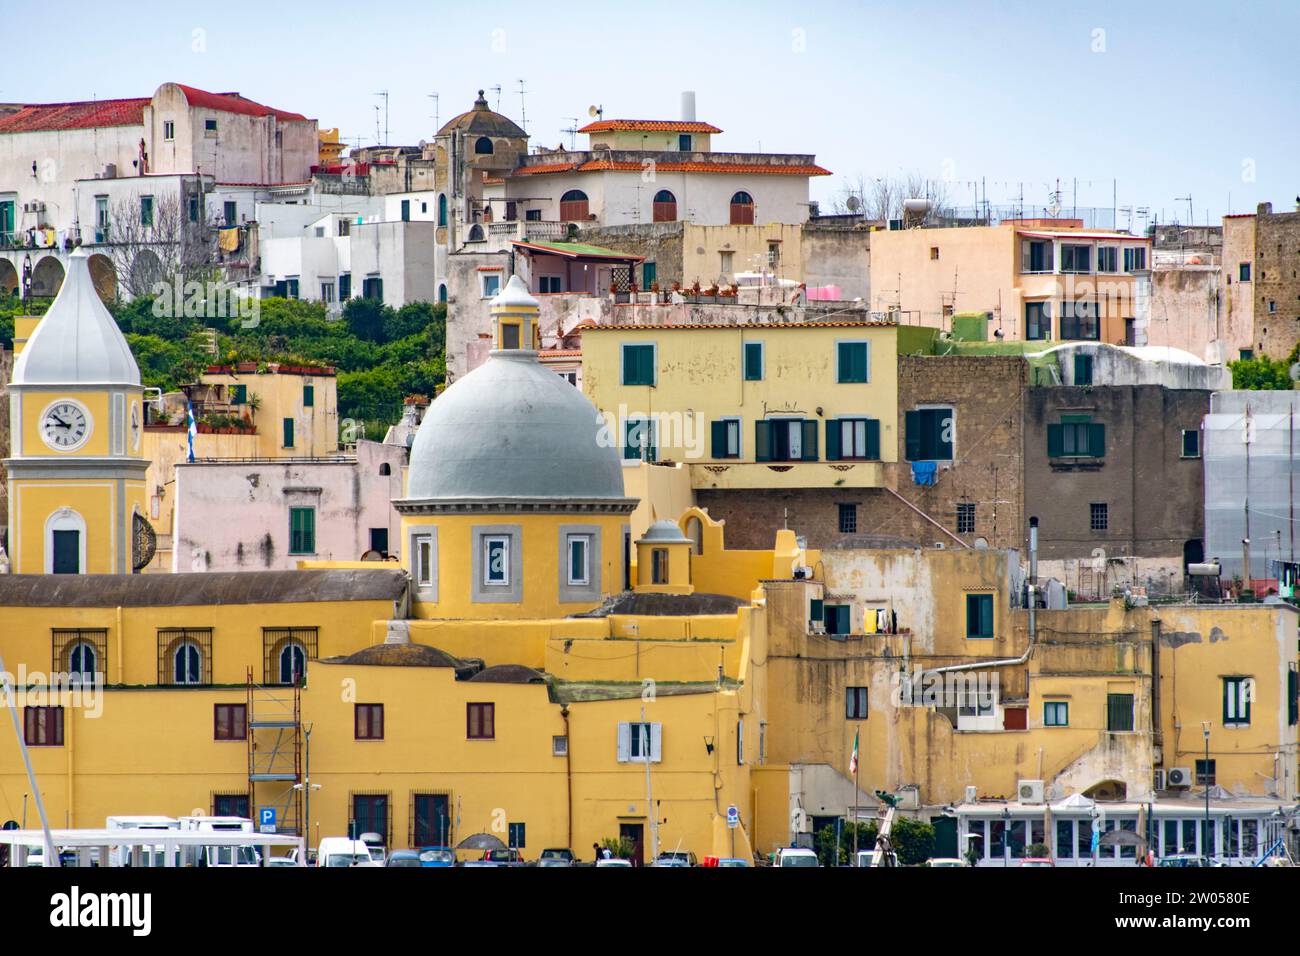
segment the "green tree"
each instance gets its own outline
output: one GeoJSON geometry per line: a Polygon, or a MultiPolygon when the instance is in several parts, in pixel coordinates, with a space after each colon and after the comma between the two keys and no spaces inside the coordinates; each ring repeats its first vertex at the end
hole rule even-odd
{"type": "Polygon", "coordinates": [[[814,836],[814,848],[822,866],[842,866],[850,864],[854,843],[854,829],[857,828],[857,845],[859,850],[874,850],[878,831],[876,822],[856,823],[845,820],[840,825],[838,856],[836,854],[837,841],[835,824],[827,824],[814,836]]]}
{"type": "Polygon", "coordinates": [[[392,311],[379,300],[364,298],[349,299],[343,310],[343,320],[353,335],[360,339],[373,342],[382,342],[385,338],[385,333],[392,321],[389,317],[392,311]]]}
{"type": "Polygon", "coordinates": [[[1233,375],[1233,389],[1266,390],[1290,390],[1294,384],[1291,379],[1289,371],[1291,363],[1295,361],[1295,351],[1288,361],[1274,360],[1264,356],[1230,362],[1228,367],[1233,375]]]}
{"type": "Polygon", "coordinates": [[[933,857],[935,842],[935,831],[930,823],[906,817],[896,817],[891,832],[891,841],[901,865],[918,865],[933,857]]]}

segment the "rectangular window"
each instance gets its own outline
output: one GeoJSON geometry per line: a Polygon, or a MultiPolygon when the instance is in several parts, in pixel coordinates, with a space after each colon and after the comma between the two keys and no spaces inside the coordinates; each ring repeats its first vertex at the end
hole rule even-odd
{"type": "Polygon", "coordinates": [[[484,298],[490,298],[495,296],[500,291],[501,283],[501,277],[499,273],[492,272],[482,274],[482,287],[481,296],[484,298]]]}
{"type": "Polygon", "coordinates": [[[1090,530],[1095,531],[1104,531],[1108,530],[1108,503],[1090,503],[1090,530]]]}
{"type": "Polygon", "coordinates": [[[288,277],[285,281],[285,288],[286,290],[285,297],[291,299],[296,300],[300,298],[300,277],[288,277]]]}
{"type": "Polygon", "coordinates": [[[231,227],[237,225],[237,204],[233,201],[225,201],[223,206],[224,214],[224,219],[226,227],[231,227]]]}
{"type": "Polygon", "coordinates": [[[936,247],[930,247],[929,256],[931,260],[936,261],[940,258],[940,252],[939,247],[935,246],[936,247]]]}
{"type": "Polygon", "coordinates": [[[1083,245],[1062,243],[1061,248],[1061,273],[1085,274],[1091,272],[1091,246],[1083,245]]]}
{"type": "Polygon", "coordinates": [[[1251,281],[1251,275],[1252,263],[1239,263],[1239,282],[1247,282],[1251,281]]]}
{"type": "Polygon", "coordinates": [[[976,503],[961,502],[956,505],[957,534],[974,534],[976,529],[976,503]]]}
{"type": "Polygon", "coordinates": [[[389,528],[369,528],[369,550],[377,552],[382,555],[386,555],[389,550],[389,528]]]}
{"type": "Polygon", "coordinates": [[[1068,702],[1062,701],[1045,701],[1044,706],[1044,717],[1043,722],[1045,727],[1064,727],[1069,725],[1068,716],[1068,702]]]}
{"type": "Polygon", "coordinates": [[[1186,429],[1182,431],[1182,445],[1181,458],[1200,458],[1200,437],[1198,429],[1186,429]]]}
{"type": "Polygon", "coordinates": [[[1124,250],[1124,266],[1126,272],[1144,271],[1146,268],[1146,247],[1126,247],[1124,250]]]}
{"type": "Polygon", "coordinates": [[[247,819],[251,817],[248,793],[241,794],[213,794],[212,809],[214,816],[231,816],[247,819]]]}
{"type": "Polygon", "coordinates": [[[1053,271],[1053,243],[1049,240],[1028,240],[1022,240],[1021,257],[1021,273],[1049,273],[1053,271]]]}
{"type": "Polygon", "coordinates": [[[515,350],[520,348],[520,341],[521,331],[519,323],[509,322],[503,322],[501,325],[501,349],[515,350]]]}
{"type": "Polygon", "coordinates": [[[679,134],[679,151],[685,152],[689,152],[693,150],[693,139],[691,134],[679,134]]]}
{"type": "Polygon", "coordinates": [[[840,534],[856,534],[858,526],[857,519],[857,503],[839,503],[838,508],[838,523],[840,534]]]}
{"type": "Polygon", "coordinates": [[[734,253],[731,251],[723,251],[719,253],[720,257],[720,272],[724,275],[731,275],[733,267],[733,259],[734,253]]]}
{"type": "Polygon", "coordinates": [[[618,723],[618,741],[617,760],[622,763],[631,762],[662,762],[662,727],[661,723],[642,722],[618,723]]]}
{"type": "Polygon", "coordinates": [[[1216,782],[1216,759],[1197,759],[1195,762],[1195,784],[1198,786],[1214,786],[1216,782]]]}
{"type": "Polygon", "coordinates": [[[851,631],[851,607],[847,605],[840,605],[824,604],[823,611],[825,630],[828,635],[848,635],[851,631]]]}
{"type": "Polygon", "coordinates": [[[864,686],[846,688],[846,720],[857,720],[868,719],[868,688],[864,686]]]}
{"type": "Polygon", "coordinates": [[[966,599],[966,634],[967,638],[985,639],[994,637],[994,596],[990,594],[967,594],[966,599]]]}
{"type": "Polygon", "coordinates": [[[1052,327],[1050,301],[1030,302],[1025,304],[1025,324],[1027,340],[1050,340],[1052,336],[1052,327]]]}
{"type": "Polygon", "coordinates": [[[816,420],[792,419],[772,419],[756,421],[755,458],[759,462],[818,461],[818,426],[816,420]]]}
{"type": "Polygon", "coordinates": [[[487,535],[482,538],[483,556],[483,586],[499,586],[508,587],[510,583],[510,550],[511,540],[509,536],[499,535],[487,535]]]}
{"type": "Polygon", "coordinates": [[[209,118],[204,121],[205,132],[211,132],[215,133],[217,130],[217,120],[214,118],[209,118]]]}
{"type": "Polygon", "coordinates": [[[625,437],[623,453],[624,460],[640,460],[652,463],[657,460],[657,430],[655,420],[628,418],[625,423],[625,437]]]}
{"type": "Polygon", "coordinates": [[[524,849],[526,846],[526,824],[522,822],[510,822],[508,825],[508,847],[515,849],[524,849]]]}
{"type": "Polygon", "coordinates": [[[64,709],[60,706],[26,706],[24,710],[24,738],[27,746],[62,746],[64,742],[64,709]]]}
{"type": "Polygon", "coordinates": [[[294,448],[295,426],[294,419],[290,418],[284,418],[282,423],[283,439],[283,448],[294,448]]]}
{"type": "Polygon", "coordinates": [[[1099,340],[1099,311],[1096,301],[1076,301],[1064,300],[1061,304],[1060,338],[1064,340],[1072,340],[1095,341],[1099,340]]]}
{"type": "Polygon", "coordinates": [[[163,139],[166,141],[173,141],[175,137],[174,121],[168,120],[163,122],[163,139]]]}
{"type": "Polygon", "coordinates": [[[150,227],[154,225],[154,197],[151,195],[144,195],[140,197],[140,225],[144,227],[150,227]]]}
{"type": "Polygon", "coordinates": [[[1223,726],[1249,726],[1251,722],[1251,710],[1254,685],[1253,679],[1248,677],[1223,677],[1223,726]]]}
{"type": "Polygon", "coordinates": [[[1076,457],[1086,457],[1101,458],[1105,457],[1105,424],[1091,422],[1087,416],[1064,416],[1060,424],[1049,424],[1047,430],[1047,450],[1049,458],[1076,457]]]}
{"type": "Polygon", "coordinates": [[[538,277],[539,288],[539,292],[543,294],[554,294],[563,292],[563,277],[556,275],[544,275],[538,277]]]}
{"type": "Polygon", "coordinates": [[[729,418],[715,421],[711,423],[711,433],[712,457],[719,460],[739,458],[741,453],[741,420],[737,418],[729,418]]]}
{"type": "Polygon", "coordinates": [[[880,460],[880,428],[878,420],[863,418],[828,419],[826,427],[827,446],[826,451],[827,460],[880,460]]]}
{"type": "Polygon", "coordinates": [[[351,298],[351,277],[350,273],[339,274],[338,281],[339,302],[345,302],[351,298]]]}
{"type": "Polygon", "coordinates": [[[567,540],[568,566],[568,585],[589,585],[591,579],[590,562],[591,534],[569,534],[567,540]]]}
{"type": "Polygon", "coordinates": [[[952,407],[919,409],[907,412],[905,418],[905,440],[906,458],[910,461],[953,460],[953,440],[955,436],[955,419],[952,407]]]}
{"type": "Polygon", "coordinates": [[[316,550],[315,535],[315,507],[301,507],[299,508],[290,508],[290,544],[289,553],[294,554],[314,554],[316,550]]]}
{"type": "Polygon", "coordinates": [[[865,342],[838,342],[837,347],[837,382],[842,383],[869,383],[869,345],[865,342]]]}
{"type": "Polygon", "coordinates": [[[665,548],[654,548],[651,555],[652,563],[652,584],[661,585],[669,583],[669,551],[665,548]]]}
{"type": "Polygon", "coordinates": [[[305,384],[303,390],[303,407],[314,407],[314,386],[310,384],[305,384]]]}
{"type": "Polygon", "coordinates": [[[1118,271],[1118,247],[1110,246],[1098,247],[1098,256],[1097,271],[1100,273],[1114,273],[1118,271]]]}
{"type": "Polygon", "coordinates": [[[1107,695],[1107,732],[1131,732],[1134,728],[1134,694],[1117,693],[1107,695]]]}
{"type": "Polygon", "coordinates": [[[467,738],[472,740],[495,739],[495,703],[467,703],[467,738]]]}
{"type": "Polygon", "coordinates": [[[384,736],[384,709],[382,704],[359,704],[355,704],[354,723],[355,740],[382,740],[384,736]]]}
{"type": "Polygon", "coordinates": [[[1093,355],[1075,354],[1073,364],[1074,380],[1073,384],[1077,386],[1091,386],[1093,382],[1093,355]]]}
{"type": "Polygon", "coordinates": [[[389,841],[389,799],[387,794],[351,794],[351,802],[350,835],[357,838],[366,833],[377,833],[384,839],[386,846],[389,841]]]}
{"type": "Polygon", "coordinates": [[[432,586],[434,582],[434,563],[433,540],[432,535],[419,535],[414,538],[415,568],[417,586],[424,587],[432,586]]]}
{"type": "Polygon", "coordinates": [[[568,753],[568,739],[567,735],[553,735],[552,740],[552,750],[553,756],[566,756],[568,753]]]}
{"type": "Polygon", "coordinates": [[[197,195],[191,195],[188,199],[188,220],[192,223],[196,223],[200,221],[200,197],[197,195]]]}
{"type": "Polygon", "coordinates": [[[238,704],[219,704],[214,704],[214,740],[223,741],[241,741],[247,738],[247,705],[242,703],[238,704]]]}
{"type": "Polygon", "coordinates": [[[626,386],[636,386],[643,385],[652,386],[656,384],[656,349],[654,344],[624,344],[622,348],[622,384],[626,386]]]}
{"type": "Polygon", "coordinates": [[[232,405],[243,405],[247,403],[247,385],[243,384],[238,384],[230,386],[230,401],[232,405]]]}
{"type": "Polygon", "coordinates": [[[746,342],[744,346],[744,380],[749,381],[761,381],[764,376],[764,346],[762,342],[746,342]]]}

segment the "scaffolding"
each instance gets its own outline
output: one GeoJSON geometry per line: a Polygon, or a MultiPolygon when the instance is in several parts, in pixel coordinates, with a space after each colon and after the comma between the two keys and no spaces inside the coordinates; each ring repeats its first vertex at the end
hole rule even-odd
{"type": "Polygon", "coordinates": [[[1293,390],[1272,391],[1234,391],[1213,393],[1203,432],[1205,489],[1206,561],[1219,561],[1225,580],[1244,576],[1244,551],[1248,553],[1251,580],[1261,582],[1274,576],[1269,569],[1281,561],[1294,561],[1297,551],[1298,513],[1295,508],[1297,456],[1300,452],[1300,436],[1295,433],[1300,421],[1300,396],[1293,390]]]}
{"type": "Polygon", "coordinates": [[[277,812],[276,832],[303,835],[301,806],[303,786],[301,704],[301,685],[299,680],[287,685],[267,685],[254,683],[253,668],[247,668],[247,713],[248,785],[250,812],[256,816],[258,807],[274,807],[277,812]]]}

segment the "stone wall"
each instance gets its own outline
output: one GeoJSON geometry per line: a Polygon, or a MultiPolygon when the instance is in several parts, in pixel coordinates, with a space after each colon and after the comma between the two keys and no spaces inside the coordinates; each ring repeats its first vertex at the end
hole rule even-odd
{"type": "Polygon", "coordinates": [[[1300,212],[1271,213],[1271,204],[1262,204],[1256,219],[1254,312],[1255,344],[1257,351],[1275,359],[1287,357],[1300,339],[1300,212]]]}

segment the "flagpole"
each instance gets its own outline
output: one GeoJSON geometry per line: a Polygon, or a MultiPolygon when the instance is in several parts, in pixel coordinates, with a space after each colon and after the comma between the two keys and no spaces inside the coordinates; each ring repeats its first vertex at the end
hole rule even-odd
{"type": "Polygon", "coordinates": [[[853,800],[853,844],[854,852],[853,863],[856,867],[858,861],[858,809],[857,800],[859,792],[859,767],[860,763],[859,752],[859,734],[855,730],[855,737],[853,755],[854,787],[853,800]]]}

